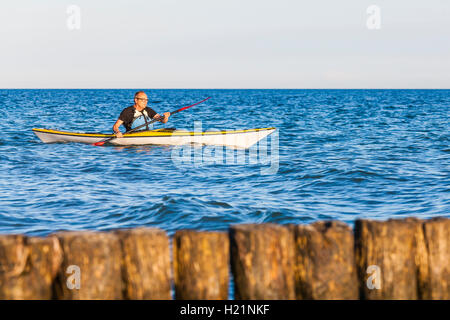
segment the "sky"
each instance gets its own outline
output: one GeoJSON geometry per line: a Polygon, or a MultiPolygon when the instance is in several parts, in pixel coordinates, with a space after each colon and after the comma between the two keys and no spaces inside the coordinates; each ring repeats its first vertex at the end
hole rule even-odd
{"type": "Polygon", "coordinates": [[[91,1],[79,0],[18,0],[0,4],[0,88],[437,88],[450,88],[450,0],[323,0],[313,1],[291,0],[150,0],[91,1]],[[378,8],[376,12],[367,9],[374,5],[378,8]]]}

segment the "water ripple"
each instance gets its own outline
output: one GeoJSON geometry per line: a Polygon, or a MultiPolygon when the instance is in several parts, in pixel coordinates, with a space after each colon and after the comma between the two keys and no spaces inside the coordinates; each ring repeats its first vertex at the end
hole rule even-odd
{"type": "Polygon", "coordinates": [[[62,144],[44,144],[30,131],[34,127],[93,132],[108,132],[121,110],[128,105],[135,90],[0,90],[0,102],[6,111],[6,124],[0,142],[0,233],[21,233],[43,235],[62,230],[105,230],[142,226],[160,227],[172,234],[179,229],[226,230],[230,224],[274,222],[283,224],[312,222],[321,219],[336,219],[350,223],[357,218],[385,219],[395,217],[417,216],[425,218],[450,215],[450,90],[148,90],[156,112],[162,112],[213,96],[200,108],[192,108],[171,118],[168,127],[193,129],[193,120],[203,119],[202,129],[234,129],[275,126],[279,131],[279,166],[276,174],[261,174],[267,163],[239,164],[221,163],[197,165],[192,162],[178,164],[173,161],[173,147],[144,146],[140,147],[96,147],[74,143],[62,144]]]}

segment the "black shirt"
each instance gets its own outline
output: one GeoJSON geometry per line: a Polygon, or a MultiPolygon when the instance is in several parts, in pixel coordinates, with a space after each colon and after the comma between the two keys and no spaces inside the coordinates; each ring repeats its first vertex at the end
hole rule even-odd
{"type": "Polygon", "coordinates": [[[134,121],[143,116],[145,116],[146,117],[148,122],[157,114],[154,110],[149,107],[147,107],[141,112],[140,112],[133,106],[131,106],[126,108],[120,113],[119,120],[123,121],[123,125],[125,126],[126,130],[126,131],[130,131],[132,129],[132,125],[134,121]]]}

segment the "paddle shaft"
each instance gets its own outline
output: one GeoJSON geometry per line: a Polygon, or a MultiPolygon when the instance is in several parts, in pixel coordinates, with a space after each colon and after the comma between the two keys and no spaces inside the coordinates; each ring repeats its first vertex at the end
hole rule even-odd
{"type": "MultiPolygon", "coordinates": [[[[207,100],[211,98],[212,97],[207,97],[207,98],[194,104],[187,106],[181,108],[174,111],[170,112],[170,116],[171,116],[179,112],[187,109],[194,106],[206,101],[207,100]]],[[[131,133],[136,131],[141,128],[149,125],[161,119],[154,119],[149,122],[141,125],[125,133],[131,133]]],[[[100,146],[111,140],[115,139],[116,137],[114,136],[112,137],[95,143],[92,145],[99,146],[100,146]]]]}
{"type": "MultiPolygon", "coordinates": [[[[205,99],[192,105],[184,107],[174,111],[170,112],[169,112],[171,117],[172,116],[177,113],[199,104],[211,98],[212,97],[209,97],[205,99]]],[[[130,133],[135,131],[141,128],[153,123],[154,122],[159,120],[153,119],[151,122],[144,124],[141,125],[125,133],[130,133]]]]}

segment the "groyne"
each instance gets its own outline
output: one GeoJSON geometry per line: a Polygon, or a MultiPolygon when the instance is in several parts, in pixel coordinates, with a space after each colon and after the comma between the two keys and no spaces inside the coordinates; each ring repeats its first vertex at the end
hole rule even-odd
{"type": "Polygon", "coordinates": [[[228,232],[180,230],[171,238],[162,230],[154,228],[123,229],[106,232],[60,232],[44,237],[32,237],[21,235],[0,235],[0,299],[228,299],[230,279],[232,273],[235,299],[444,299],[450,299],[450,218],[436,218],[425,220],[406,218],[386,221],[356,220],[353,229],[347,224],[336,221],[322,221],[304,225],[248,224],[230,226],[228,232]]]}

